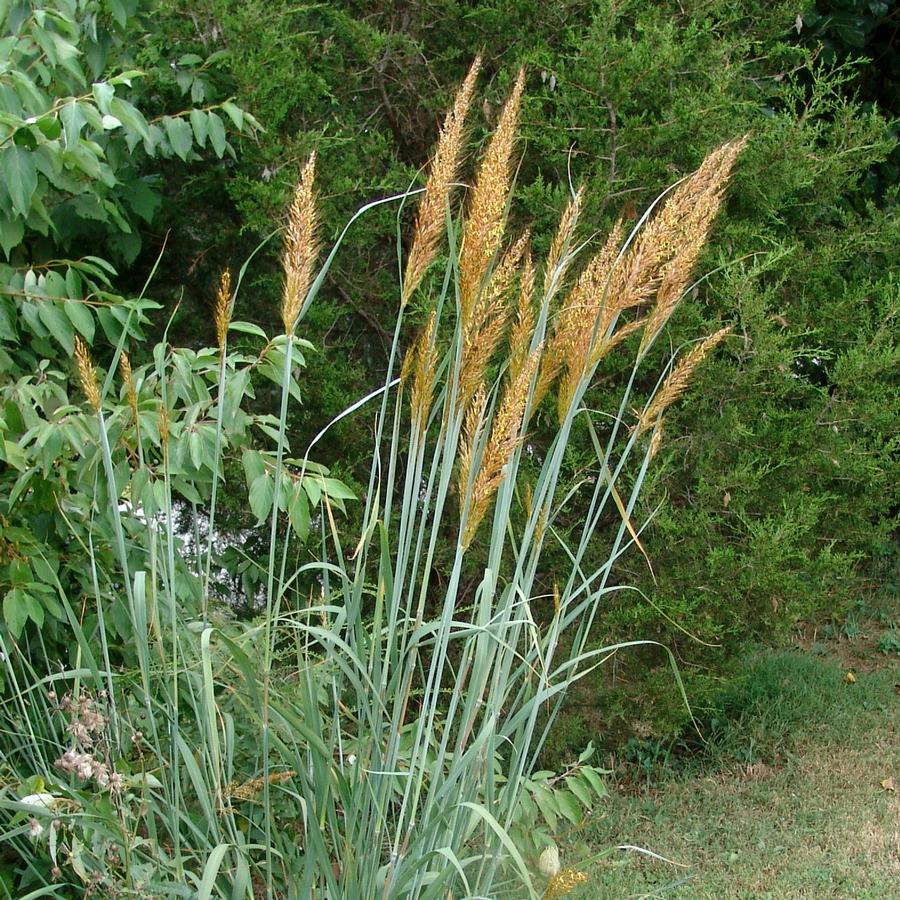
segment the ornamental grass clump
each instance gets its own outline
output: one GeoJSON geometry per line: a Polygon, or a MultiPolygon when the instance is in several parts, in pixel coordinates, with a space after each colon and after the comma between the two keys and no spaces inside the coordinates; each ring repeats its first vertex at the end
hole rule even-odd
{"type": "Polygon", "coordinates": [[[661,196],[631,232],[620,222],[593,253],[576,250],[584,193],[573,194],[543,265],[533,259],[528,232],[509,236],[506,226],[525,73],[519,73],[458,217],[451,201],[479,65],[476,60],[446,120],[424,190],[376,202],[389,203],[422,193],[398,298],[398,319],[385,382],[341,415],[374,413],[374,448],[357,534],[344,535],[339,511],[351,494],[308,458],[330,425],[304,447],[288,446],[287,413],[304,344],[295,333],[340,247],[343,234],[319,266],[313,158],[302,170],[284,239],[283,335],[269,341],[256,361],[229,352],[228,331],[256,328],[231,320],[239,283],[224,275],[215,308],[216,341],[203,376],[212,448],[208,540],[187,555],[173,525],[172,495],[193,452],[197,419],[179,420],[176,385],[184,364],[163,344],[140,379],[123,360],[128,425],[109,413],[87,348],[77,345],[77,369],[97,427],[110,507],[97,514],[114,518],[121,570],[97,575],[99,609],[109,602],[100,585],[118,585],[116,619],[133,641],[114,670],[104,628],[89,633],[73,613],[78,665],[45,675],[7,663],[12,675],[35,683],[88,682],[107,692],[109,757],[117,760],[115,802],[103,807],[104,836],[95,845],[132,865],[102,869],[102,853],[84,847],[109,785],[59,780],[53,770],[66,729],[52,718],[12,750],[17,772],[32,771],[27,794],[45,790],[68,809],[62,822],[77,878],[105,878],[118,890],[141,884],[188,885],[201,897],[357,898],[558,897],[585,881],[584,872],[561,866],[555,839],[562,820],[577,826],[604,789],[587,753],[556,781],[534,770],[567,689],[628,643],[589,650],[591,628],[610,592],[613,565],[640,540],[633,512],[668,409],[683,393],[696,366],[726,337],[726,328],[679,356],[641,406],[633,395],[655,341],[687,290],[743,140],[715,149],[699,169],[661,196]],[[210,598],[216,487],[225,470],[219,458],[230,442],[241,446],[252,510],[269,528],[269,558],[258,562],[262,613],[249,624],[221,615],[210,598]],[[561,464],[576,423],[582,421],[594,440],[597,476],[572,544],[565,544],[556,523],[572,498],[558,488],[561,464]],[[281,384],[281,417],[259,419],[272,449],[259,452],[233,435],[250,374],[258,369],[281,384]],[[598,368],[612,351],[631,354],[631,367],[618,404],[600,419],[583,402],[598,368]],[[555,391],[557,428],[541,456],[522,467],[523,445],[536,410],[555,391]],[[138,525],[120,505],[118,490],[130,465],[150,508],[138,525]],[[553,595],[542,594],[542,560],[547,542],[563,542],[570,566],[553,574],[553,595]],[[619,523],[598,567],[586,550],[611,515],[619,523]],[[121,428],[145,429],[140,457],[115,455],[121,428]],[[449,255],[439,292],[418,297],[427,269],[449,255]],[[403,355],[403,319],[410,309],[426,310],[424,323],[403,355]],[[430,577],[439,557],[446,577],[430,577]]]}

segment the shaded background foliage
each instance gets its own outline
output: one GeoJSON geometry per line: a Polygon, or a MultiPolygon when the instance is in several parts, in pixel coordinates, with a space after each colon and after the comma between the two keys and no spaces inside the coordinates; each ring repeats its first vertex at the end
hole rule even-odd
{"type": "MultiPolygon", "coordinates": [[[[425,163],[446,105],[476,51],[487,59],[473,146],[492,123],[517,65],[529,73],[514,223],[533,228],[538,251],[544,249],[572,182],[588,186],[587,227],[602,236],[619,214],[635,219],[666,185],[696,166],[710,147],[744,132],[752,136],[700,272],[709,272],[671,326],[671,346],[727,322],[735,334],[701,374],[689,398],[667,423],[667,437],[640,515],[660,509],[643,538],[655,575],[635,553],[616,576],[644,591],[619,595],[602,626],[611,633],[663,637],[697,676],[748,642],[804,621],[833,616],[870,587],[872,564],[889,553],[897,522],[898,282],[891,269],[897,244],[897,3],[846,0],[816,3],[701,0],[649,4],[625,0],[524,0],[296,3],[222,0],[161,1],[134,50],[135,64],[150,71],[143,101],[149,109],[175,108],[194,59],[229,51],[202,72],[211,97],[231,97],[258,117],[266,131],[235,140],[236,159],[164,160],[158,167],[164,198],[124,283],[137,289],[165,243],[165,256],[151,293],[170,308],[181,303],[171,334],[193,347],[212,343],[210,308],[221,266],[239,264],[279,222],[302,160],[317,148],[326,242],[363,202],[407,188],[425,163]]],[[[384,206],[355,230],[304,325],[316,348],[304,380],[305,407],[292,423],[297,434],[311,434],[376,382],[386,362],[386,331],[397,302],[396,211],[384,206]]],[[[276,322],[279,281],[276,241],[260,251],[239,315],[268,327],[276,322]]],[[[323,453],[347,481],[366,479],[351,463],[368,455],[370,421],[358,416],[340,424],[323,453]]],[[[579,480],[592,457],[585,439],[569,453],[567,478],[579,480]]],[[[599,377],[592,406],[607,410],[615,363],[599,377]]],[[[550,400],[529,441],[539,455],[554,406],[550,400]]],[[[672,707],[664,692],[655,716],[672,707]]],[[[410,219],[404,212],[398,225],[408,236],[410,219]]]]}

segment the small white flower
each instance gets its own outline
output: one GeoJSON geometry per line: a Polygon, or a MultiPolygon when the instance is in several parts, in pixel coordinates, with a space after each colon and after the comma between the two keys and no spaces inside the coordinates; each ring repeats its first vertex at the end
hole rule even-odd
{"type": "Polygon", "coordinates": [[[35,818],[31,818],[29,822],[29,834],[32,840],[36,840],[40,837],[44,830],[44,829],[40,822],[35,818]]]}
{"type": "Polygon", "coordinates": [[[355,765],[357,760],[357,756],[351,753],[346,757],[346,761],[349,766],[355,765]]]}
{"type": "Polygon", "coordinates": [[[538,866],[541,874],[548,878],[552,878],[559,874],[561,868],[558,848],[555,844],[551,844],[544,849],[540,856],[538,866]]]}

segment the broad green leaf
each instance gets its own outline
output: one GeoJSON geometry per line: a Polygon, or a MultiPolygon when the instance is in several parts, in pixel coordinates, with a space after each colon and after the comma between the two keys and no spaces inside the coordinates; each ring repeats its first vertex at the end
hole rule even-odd
{"type": "Polygon", "coordinates": [[[250,487],[249,500],[251,509],[260,524],[265,520],[271,510],[274,497],[274,488],[272,479],[268,474],[264,474],[256,479],[250,487]]]}
{"type": "Polygon", "coordinates": [[[92,344],[95,332],[95,324],[93,316],[88,308],[82,301],[69,299],[63,303],[65,312],[77,331],[82,335],[88,344],[92,344]]]}
{"type": "Polygon", "coordinates": [[[247,449],[242,456],[242,460],[248,487],[252,485],[258,478],[262,477],[265,472],[265,463],[261,454],[257,451],[247,449]]]}
{"type": "Polygon", "coordinates": [[[300,484],[296,484],[288,508],[289,519],[294,530],[302,542],[305,541],[308,536],[310,524],[310,516],[309,507],[305,492],[300,484]]]}
{"type": "Polygon", "coordinates": [[[586,809],[590,809],[592,805],[592,799],[589,787],[585,781],[579,773],[565,779],[566,786],[578,800],[586,809]]]}
{"type": "Polygon", "coordinates": [[[20,218],[10,219],[4,216],[0,215],[0,244],[8,260],[12,250],[16,248],[21,242],[24,235],[25,226],[24,221],[20,218]]]}
{"type": "Polygon", "coordinates": [[[542,816],[553,832],[557,832],[558,816],[558,812],[553,792],[541,785],[534,785],[532,793],[535,801],[540,811],[542,816]]]}
{"type": "Polygon", "coordinates": [[[37,173],[34,160],[31,152],[10,142],[0,154],[0,168],[15,211],[24,217],[28,215],[31,207],[31,200],[37,186],[37,173]]]}
{"type": "Polygon", "coordinates": [[[208,114],[204,111],[199,109],[193,109],[190,113],[190,123],[194,133],[197,143],[201,148],[205,146],[209,130],[208,114]]]}
{"type": "Polygon", "coordinates": [[[214,112],[210,112],[208,116],[208,128],[211,145],[218,158],[220,158],[224,155],[227,143],[225,127],[221,118],[214,112]]]}
{"type": "Polygon", "coordinates": [[[39,318],[53,337],[63,348],[67,354],[72,355],[74,351],[74,331],[72,323],[63,311],[58,303],[44,299],[39,305],[39,318]]]}
{"type": "Polygon", "coordinates": [[[605,797],[609,792],[597,769],[593,767],[583,767],[581,773],[591,786],[598,797],[605,797]]]}
{"type": "MultiPolygon", "coordinates": [[[[95,82],[92,86],[92,91],[93,97],[102,116],[108,114],[110,102],[115,97],[115,88],[107,82],[95,82]]],[[[85,113],[90,117],[90,111],[85,109],[85,113]]]]}
{"type": "Polygon", "coordinates": [[[18,639],[29,616],[26,596],[20,588],[14,588],[6,593],[3,603],[3,617],[14,638],[18,639]]]}
{"type": "Polygon", "coordinates": [[[234,124],[238,131],[243,131],[244,115],[242,110],[232,102],[227,101],[221,104],[221,109],[227,114],[234,124]]]}
{"type": "Polygon", "coordinates": [[[164,116],[163,123],[166,134],[174,152],[184,161],[188,159],[193,146],[193,132],[190,124],[183,118],[164,116]]]}
{"type": "Polygon", "coordinates": [[[252,323],[241,321],[232,321],[229,326],[229,331],[232,330],[257,336],[267,340],[267,336],[264,330],[260,327],[252,323]]]}
{"type": "Polygon", "coordinates": [[[569,790],[556,790],[554,793],[560,812],[574,825],[578,825],[581,821],[583,817],[583,811],[575,796],[569,790]]]}

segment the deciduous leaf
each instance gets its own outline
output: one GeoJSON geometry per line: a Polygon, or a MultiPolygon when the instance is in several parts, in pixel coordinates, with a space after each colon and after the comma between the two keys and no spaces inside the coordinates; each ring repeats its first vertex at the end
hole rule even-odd
{"type": "Polygon", "coordinates": [[[174,152],[184,161],[188,159],[193,146],[193,132],[190,124],[183,118],[164,116],[163,123],[166,134],[174,152]]]}
{"type": "Polygon", "coordinates": [[[31,200],[37,186],[37,173],[34,160],[31,152],[13,143],[9,143],[0,155],[0,166],[13,206],[13,210],[26,218],[31,207],[31,200]]]}
{"type": "Polygon", "coordinates": [[[274,497],[273,479],[265,472],[263,475],[255,479],[250,487],[249,500],[251,509],[260,524],[265,520],[271,510],[274,497]]]}
{"type": "Polygon", "coordinates": [[[227,143],[225,127],[221,118],[214,112],[210,112],[208,116],[208,128],[210,143],[217,157],[221,158],[224,155],[227,143]]]}

